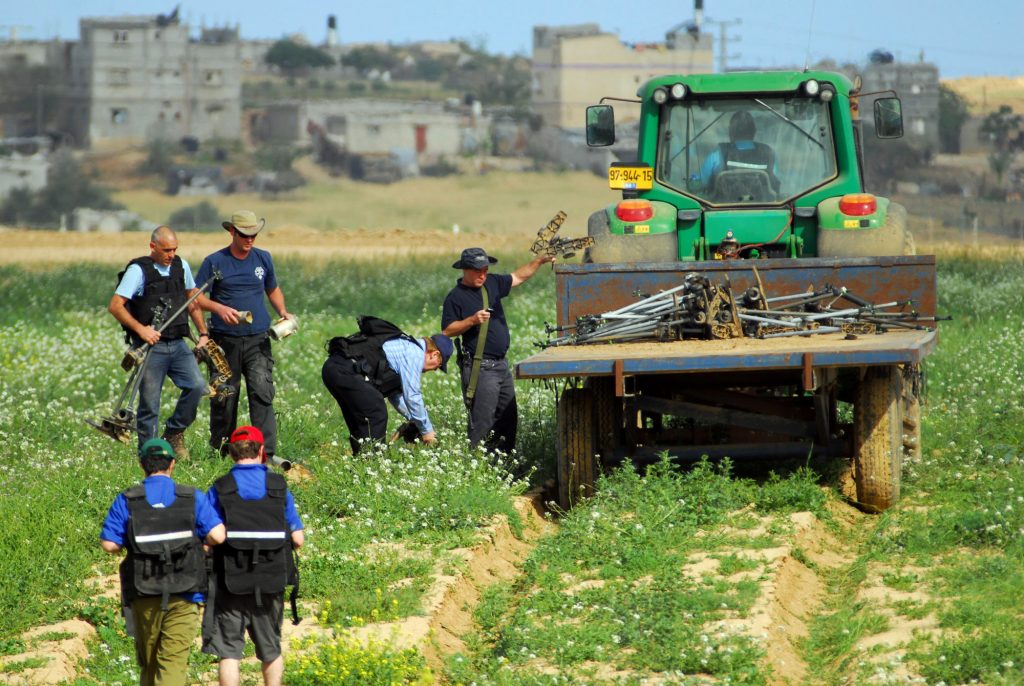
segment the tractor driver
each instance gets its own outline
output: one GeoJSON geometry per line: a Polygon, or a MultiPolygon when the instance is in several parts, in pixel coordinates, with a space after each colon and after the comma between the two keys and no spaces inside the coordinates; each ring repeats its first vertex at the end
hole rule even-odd
{"type": "Polygon", "coordinates": [[[720,173],[726,171],[762,171],[767,173],[772,193],[779,194],[780,182],[777,175],[777,163],[774,152],[769,145],[753,141],[756,134],[756,124],[751,114],[745,110],[733,113],[729,127],[729,142],[718,145],[705,160],[700,170],[700,180],[705,180],[704,188],[713,192],[716,190],[716,182],[720,173]]]}

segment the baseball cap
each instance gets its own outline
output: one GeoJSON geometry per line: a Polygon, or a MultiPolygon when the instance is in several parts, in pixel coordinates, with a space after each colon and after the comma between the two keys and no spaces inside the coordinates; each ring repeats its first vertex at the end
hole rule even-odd
{"type": "Polygon", "coordinates": [[[451,338],[444,334],[438,333],[430,337],[436,345],[442,356],[442,362],[439,369],[443,372],[447,373],[447,363],[454,350],[454,346],[451,338]]]}
{"type": "Polygon", "coordinates": [[[174,451],[169,442],[161,438],[153,438],[144,442],[139,451],[139,455],[140,459],[144,457],[154,456],[175,457],[174,451]]]}
{"type": "Polygon", "coordinates": [[[455,262],[452,266],[458,269],[481,269],[489,265],[498,262],[497,258],[488,255],[483,248],[476,247],[463,250],[459,261],[455,262]]]}
{"type": "Polygon", "coordinates": [[[232,214],[230,221],[222,222],[222,226],[227,230],[234,228],[242,235],[249,237],[256,236],[263,227],[265,223],[265,219],[257,219],[254,212],[247,210],[239,210],[232,214]]]}
{"type": "Polygon", "coordinates": [[[264,438],[260,429],[253,426],[243,426],[238,428],[230,435],[229,443],[234,443],[242,441],[252,441],[264,444],[264,438]]]}

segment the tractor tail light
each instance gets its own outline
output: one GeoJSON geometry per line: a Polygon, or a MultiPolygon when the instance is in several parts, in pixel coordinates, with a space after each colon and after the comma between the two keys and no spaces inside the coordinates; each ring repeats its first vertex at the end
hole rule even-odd
{"type": "Polygon", "coordinates": [[[849,216],[864,216],[874,214],[877,210],[877,201],[875,196],[870,194],[849,194],[842,197],[839,203],[839,209],[842,214],[849,216]]]}
{"type": "Polygon", "coordinates": [[[636,199],[622,200],[616,207],[616,215],[621,221],[634,223],[649,220],[653,215],[653,207],[649,201],[636,199]]]}

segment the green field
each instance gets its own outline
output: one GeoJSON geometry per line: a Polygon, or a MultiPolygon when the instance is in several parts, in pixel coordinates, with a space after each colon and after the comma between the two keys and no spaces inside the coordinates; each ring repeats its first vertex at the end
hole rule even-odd
{"type": "MultiPolygon", "coordinates": [[[[1024,684],[1024,464],[1021,460],[1024,356],[1024,274],[1019,260],[952,253],[940,257],[940,312],[955,317],[942,326],[940,347],[927,363],[924,459],[906,467],[902,502],[882,516],[851,515],[831,482],[829,464],[791,465],[773,476],[706,463],[681,472],[664,463],[640,476],[627,468],[607,476],[597,497],[562,518],[556,532],[540,540],[513,583],[493,586],[475,608],[476,628],[432,678],[444,683],[508,684],[783,683],[770,665],[771,640],[739,627],[757,615],[769,552],[782,542],[798,540],[788,555],[813,577],[821,595],[792,650],[805,668],[793,684],[1024,684]],[[821,528],[818,539],[794,539],[794,512],[811,512],[821,528]],[[918,626],[898,651],[871,639],[905,626],[918,626]]],[[[401,447],[352,458],[340,413],[318,378],[328,337],[353,331],[356,314],[378,314],[421,336],[437,330],[442,299],[454,280],[448,264],[280,260],[279,277],[302,329],[276,347],[281,455],[303,462],[314,477],[291,486],[310,533],[303,557],[303,595],[337,629],[417,614],[432,574],[459,567],[450,555],[499,513],[518,523],[511,498],[549,477],[554,459],[554,390],[538,383],[519,385],[521,420],[519,455],[497,458],[470,452],[462,439],[464,416],[456,375],[428,375],[424,392],[441,441],[435,448],[401,447]],[[516,461],[536,468],[525,481],[508,476],[516,461]]],[[[118,327],[105,310],[116,272],[110,265],[83,264],[42,270],[0,266],[0,524],[4,528],[0,575],[0,659],[25,651],[22,631],[61,619],[83,617],[100,630],[75,684],[133,683],[132,654],[113,601],[94,598],[85,581],[114,572],[116,561],[100,552],[96,534],[112,497],[141,477],[131,450],[85,427],[84,418],[105,414],[124,383],[118,327]]],[[[339,639],[290,662],[287,684],[427,683],[421,655],[380,646],[369,649],[339,639]],[[341,677],[358,665],[364,677],[341,677]]],[[[546,271],[515,292],[507,307],[514,338],[513,359],[528,356],[554,314],[551,276],[546,271]]],[[[206,488],[229,464],[205,453],[206,407],[187,437],[193,458],[177,467],[177,479],[206,488]]],[[[191,684],[209,675],[210,661],[195,654],[191,684]]],[[[0,669],[0,676],[32,666],[16,663],[0,669]]],[[[175,396],[166,391],[163,408],[168,412],[175,396]]],[[[501,255],[505,265],[524,256],[501,255]]]]}

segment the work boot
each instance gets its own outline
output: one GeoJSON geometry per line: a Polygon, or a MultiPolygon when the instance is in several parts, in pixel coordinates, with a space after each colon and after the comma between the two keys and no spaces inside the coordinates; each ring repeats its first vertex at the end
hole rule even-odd
{"type": "Polygon", "coordinates": [[[176,460],[185,460],[189,459],[189,453],[184,440],[184,431],[177,431],[165,430],[162,438],[170,444],[175,454],[176,460]]]}

